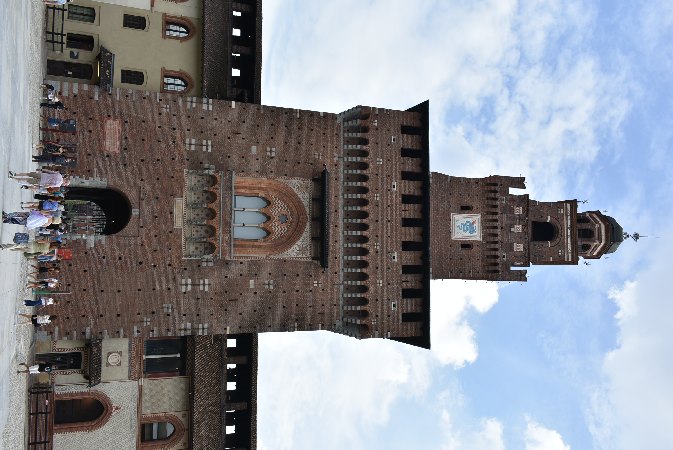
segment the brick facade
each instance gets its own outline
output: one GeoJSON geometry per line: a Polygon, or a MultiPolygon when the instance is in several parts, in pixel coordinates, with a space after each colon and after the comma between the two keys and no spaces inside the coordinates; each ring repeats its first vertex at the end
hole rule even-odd
{"type": "Polygon", "coordinates": [[[71,244],[76,255],[61,274],[71,295],[54,309],[60,320],[52,332],[71,338],[175,335],[328,329],[360,337],[423,338],[429,346],[428,301],[429,297],[428,232],[424,227],[429,195],[427,147],[427,114],[420,110],[399,111],[359,107],[340,115],[214,100],[209,108],[195,108],[189,97],[116,89],[110,94],[70,84],[66,114],[78,120],[78,165],[73,186],[101,186],[126,196],[131,211],[128,223],[120,232],[97,240],[83,239],[71,244]],[[271,204],[269,208],[271,238],[261,244],[232,238],[232,198],[235,193],[265,195],[276,192],[291,226],[284,235],[271,204]],[[206,187],[189,192],[187,176],[206,176],[206,187]],[[324,243],[328,260],[325,268],[315,258],[324,243]],[[326,176],[326,195],[320,192],[320,177],[326,176]],[[328,224],[329,230],[318,231],[321,220],[328,224]],[[308,250],[295,250],[298,241],[308,250]]]}

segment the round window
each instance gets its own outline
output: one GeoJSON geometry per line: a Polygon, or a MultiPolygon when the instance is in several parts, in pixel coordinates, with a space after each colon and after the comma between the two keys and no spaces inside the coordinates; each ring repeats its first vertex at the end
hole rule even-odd
{"type": "Polygon", "coordinates": [[[284,214],[281,214],[278,218],[279,222],[284,224],[285,223],[288,221],[288,217],[284,214]]]}

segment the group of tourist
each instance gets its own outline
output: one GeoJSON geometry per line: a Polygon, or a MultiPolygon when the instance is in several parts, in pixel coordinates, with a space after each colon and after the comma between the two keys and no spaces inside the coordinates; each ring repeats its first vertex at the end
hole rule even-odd
{"type": "MultiPolygon", "coordinates": [[[[74,144],[44,140],[34,148],[40,153],[31,158],[43,167],[31,172],[21,173],[9,172],[9,177],[20,183],[22,188],[34,191],[34,200],[21,203],[21,211],[11,212],[2,212],[3,223],[22,225],[28,230],[15,233],[13,243],[0,243],[0,249],[22,251],[24,255],[37,263],[29,272],[26,287],[33,290],[34,298],[24,300],[24,306],[38,309],[33,314],[18,313],[22,320],[18,324],[31,324],[36,327],[48,325],[56,319],[56,315],[44,314],[41,310],[55,304],[54,294],[65,294],[58,291],[61,283],[57,277],[60,271],[58,264],[60,259],[59,249],[63,246],[66,230],[65,219],[65,195],[69,181],[68,175],[60,172],[65,168],[73,167],[76,162],[74,144]]],[[[40,106],[58,109],[63,109],[63,103],[52,85],[44,84],[46,95],[41,101],[40,106]]],[[[51,364],[40,363],[29,366],[22,362],[25,369],[18,372],[31,374],[51,371],[51,364]]]]}
{"type": "MultiPolygon", "coordinates": [[[[36,309],[34,314],[19,313],[20,324],[32,324],[35,328],[47,325],[56,320],[57,316],[42,313],[43,309],[56,304],[53,294],[64,294],[57,291],[61,284],[57,277],[60,272],[59,262],[60,256],[58,251],[64,243],[66,227],[63,221],[66,213],[64,201],[69,179],[60,169],[74,167],[76,163],[75,144],[44,140],[34,148],[40,153],[32,157],[33,162],[37,163],[43,167],[32,172],[20,173],[9,172],[9,177],[20,183],[22,188],[34,191],[34,201],[20,203],[22,211],[2,213],[3,222],[26,226],[27,232],[16,232],[12,243],[0,244],[0,249],[22,251],[27,258],[34,259],[37,263],[28,274],[26,287],[33,290],[34,298],[23,300],[24,306],[36,309]]],[[[44,96],[40,102],[40,106],[59,110],[65,108],[53,85],[43,84],[44,96]]],[[[37,360],[34,364],[20,363],[18,373],[34,374],[47,373],[57,369],[53,364],[37,360]]],[[[65,121],[53,118],[46,118],[49,128],[62,128],[65,121]]],[[[44,1],[49,4],[64,4],[68,1],[44,1]]]]}

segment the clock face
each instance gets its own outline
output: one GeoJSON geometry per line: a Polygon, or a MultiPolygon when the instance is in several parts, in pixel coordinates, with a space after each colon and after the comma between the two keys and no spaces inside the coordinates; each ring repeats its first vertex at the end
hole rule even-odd
{"type": "Polygon", "coordinates": [[[451,214],[451,232],[453,240],[481,240],[481,214],[451,214]]]}

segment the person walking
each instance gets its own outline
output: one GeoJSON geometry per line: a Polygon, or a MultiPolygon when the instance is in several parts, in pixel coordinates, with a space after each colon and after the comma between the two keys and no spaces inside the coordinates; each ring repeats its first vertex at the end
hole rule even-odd
{"type": "Polygon", "coordinates": [[[25,202],[21,202],[22,209],[38,209],[42,211],[49,211],[64,210],[64,206],[59,203],[58,201],[54,200],[39,200],[41,201],[25,202]]]}
{"type": "Polygon", "coordinates": [[[61,101],[51,102],[53,101],[49,101],[45,102],[41,102],[39,107],[43,107],[55,109],[65,109],[64,105],[61,101]]]}
{"type": "Polygon", "coordinates": [[[41,296],[39,298],[35,299],[28,299],[24,300],[24,305],[28,307],[43,307],[56,304],[55,300],[51,297],[47,297],[41,296]]]}
{"type": "Polygon", "coordinates": [[[38,186],[43,188],[60,187],[65,184],[67,184],[66,179],[60,172],[46,169],[42,169],[34,172],[20,173],[15,173],[9,170],[9,177],[21,183],[26,183],[30,185],[38,186]]]}
{"type": "Polygon", "coordinates": [[[30,319],[28,322],[18,323],[24,325],[33,323],[34,327],[38,328],[49,324],[58,317],[55,315],[47,315],[23,314],[19,314],[18,313],[19,317],[24,317],[30,319]]]}
{"type": "Polygon", "coordinates": [[[27,219],[30,213],[28,212],[12,212],[8,213],[2,210],[2,217],[3,223],[13,224],[20,225],[26,225],[27,219]]]}
{"type": "Polygon", "coordinates": [[[76,158],[72,157],[65,156],[53,154],[43,154],[38,156],[33,156],[33,162],[56,165],[67,167],[76,167],[76,158]]]}
{"type": "Polygon", "coordinates": [[[48,240],[41,240],[37,241],[32,241],[25,244],[18,244],[14,243],[8,244],[0,244],[0,249],[15,251],[22,251],[30,253],[43,254],[48,253],[51,249],[52,242],[48,240]]]}
{"type": "Polygon", "coordinates": [[[30,271],[28,275],[34,277],[41,275],[49,274],[50,275],[56,274],[60,272],[60,267],[56,266],[48,266],[42,265],[38,267],[37,266],[37,270],[30,271]]]}
{"type": "Polygon", "coordinates": [[[26,285],[27,288],[35,289],[56,288],[61,284],[58,279],[54,278],[45,278],[43,279],[39,279],[35,281],[29,281],[26,285]]]}

